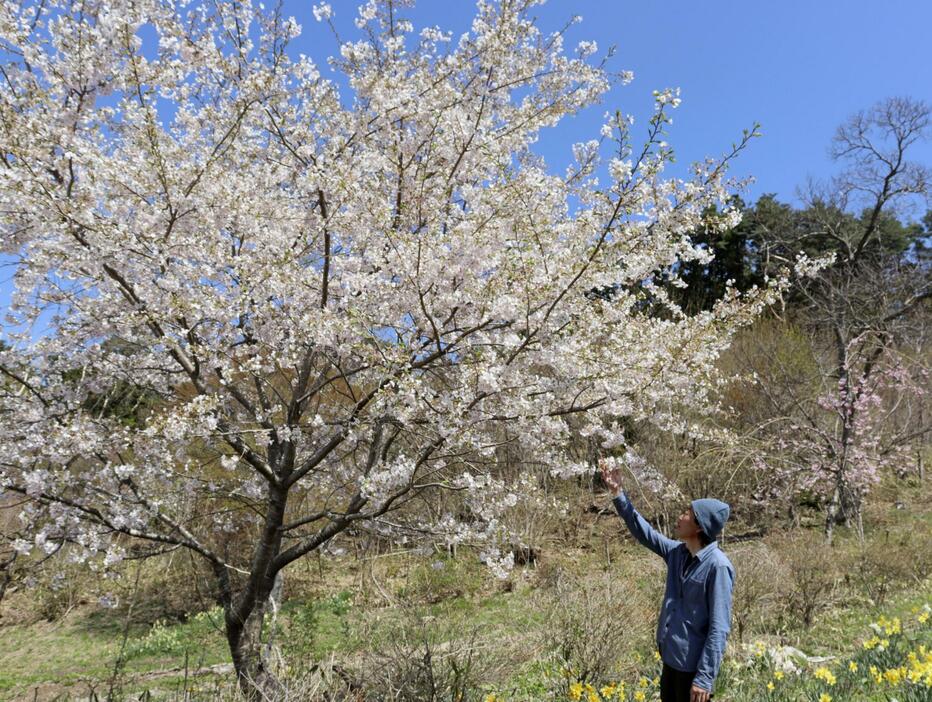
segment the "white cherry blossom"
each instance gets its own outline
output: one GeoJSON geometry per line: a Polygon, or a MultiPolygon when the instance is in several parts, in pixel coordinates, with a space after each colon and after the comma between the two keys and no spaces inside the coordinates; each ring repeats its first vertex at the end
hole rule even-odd
{"type": "MultiPolygon", "coordinates": [[[[659,91],[646,143],[619,113],[597,139],[574,148],[577,165],[560,177],[532,151],[542,130],[602,100],[613,76],[584,58],[596,46],[583,43],[575,56],[533,23],[533,2],[479,3],[471,29],[454,40],[440,28],[416,33],[404,14],[408,3],[372,0],[358,12],[363,30],[345,39],[329,65],[346,78],[338,83],[288,46],[305,17],[282,20],[250,2],[0,1],[4,78],[0,83],[0,249],[16,261],[5,346],[0,347],[1,487],[29,499],[20,516],[44,543],[15,542],[18,552],[67,542],[67,557],[112,566],[134,549],[186,548],[208,562],[217,580],[232,656],[243,687],[270,685],[259,654],[258,626],[277,575],[309,552],[335,553],[334,539],[353,527],[420,546],[426,540],[477,545],[499,576],[510,567],[508,512],[535,493],[534,481],[511,485],[498,462],[503,449],[565,478],[593,470],[568,450],[572,435],[597,436],[607,451],[625,447],[618,420],[648,421],[675,432],[702,432],[691,418],[715,411],[716,360],[735,332],[775,298],[784,279],[742,296],[732,290],[713,310],[688,318],[651,282],[681,261],[706,257],[688,238],[716,207],[723,212],[732,194],[725,167],[738,150],[696,165],[690,180],[663,179],[672,151],[661,143],[679,92],[659,91]],[[610,182],[601,187],[595,175],[602,159],[610,160],[610,182]]],[[[324,2],[308,10],[317,21],[330,22],[334,11],[324,2]]]]}

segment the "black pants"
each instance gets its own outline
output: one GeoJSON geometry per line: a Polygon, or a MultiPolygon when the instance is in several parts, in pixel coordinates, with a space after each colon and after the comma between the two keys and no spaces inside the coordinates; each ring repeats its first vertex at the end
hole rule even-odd
{"type": "Polygon", "coordinates": [[[677,670],[664,663],[661,676],[660,685],[661,702],[690,702],[690,693],[693,679],[695,675],[695,671],[685,672],[677,670]]]}

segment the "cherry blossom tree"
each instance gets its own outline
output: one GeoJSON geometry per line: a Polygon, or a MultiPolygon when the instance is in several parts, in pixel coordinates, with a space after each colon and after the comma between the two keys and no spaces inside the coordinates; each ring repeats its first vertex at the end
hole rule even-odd
{"type": "MultiPolygon", "coordinates": [[[[358,12],[359,39],[342,41],[331,66],[346,78],[342,91],[311,59],[288,49],[302,28],[294,18],[249,2],[45,1],[0,4],[3,61],[0,94],[2,249],[15,260],[15,287],[0,364],[3,370],[0,487],[28,499],[20,517],[33,538],[16,541],[18,551],[56,550],[105,568],[127,555],[181,547],[199,555],[214,573],[233,663],[245,692],[274,689],[274,675],[260,653],[262,617],[285,568],[352,528],[364,527],[395,537],[481,545],[490,568],[507,569],[505,514],[535,486],[506,481],[495,470],[495,452],[503,424],[520,453],[568,477],[591,469],[564,452],[571,431],[597,438],[605,448],[625,445],[617,420],[626,416],[675,431],[699,430],[684,418],[714,410],[715,362],[734,332],[774,298],[784,281],[744,295],[730,292],[710,311],[687,317],[650,282],[655,272],[707,255],[686,236],[717,210],[718,226],[734,225],[724,167],[753,134],[720,159],[696,164],[688,181],[662,177],[672,152],[663,139],[677,92],[658,90],[644,145],[635,142],[627,116],[608,116],[600,138],[573,146],[574,164],[555,176],[531,150],[541,130],[598,102],[609,86],[631,75],[609,73],[590,42],[567,51],[564,30],[544,34],[532,21],[532,0],[479,1],[471,30],[459,37],[432,27],[415,32],[400,1],[367,2],[358,12]],[[458,510],[437,509],[446,493],[457,496],[458,510]],[[644,313],[646,294],[665,315],[644,313]],[[586,294],[611,287],[611,297],[586,294]]],[[[315,19],[330,24],[333,10],[326,4],[313,7],[315,19]]]]}

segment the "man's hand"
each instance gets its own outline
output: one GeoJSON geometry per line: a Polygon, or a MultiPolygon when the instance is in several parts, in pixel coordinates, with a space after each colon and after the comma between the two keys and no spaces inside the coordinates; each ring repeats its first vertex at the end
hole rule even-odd
{"type": "Polygon", "coordinates": [[[709,702],[711,693],[695,685],[692,685],[690,693],[690,702],[709,702]]]}
{"type": "Polygon", "coordinates": [[[622,490],[621,475],[621,471],[617,468],[610,468],[606,459],[600,459],[599,464],[603,480],[612,492],[613,494],[617,494],[622,490]]]}

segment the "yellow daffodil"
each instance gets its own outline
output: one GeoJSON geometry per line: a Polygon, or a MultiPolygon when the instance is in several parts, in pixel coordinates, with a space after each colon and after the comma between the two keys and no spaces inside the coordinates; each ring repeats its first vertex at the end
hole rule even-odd
{"type": "Polygon", "coordinates": [[[581,699],[583,691],[583,686],[580,682],[575,682],[570,685],[569,690],[569,696],[571,701],[577,702],[581,699]]]}
{"type": "Polygon", "coordinates": [[[883,616],[882,616],[878,619],[877,626],[882,629],[885,634],[890,635],[901,633],[901,621],[897,616],[890,620],[883,616]]]}
{"type": "Polygon", "coordinates": [[[819,667],[814,673],[814,677],[818,679],[823,681],[829,685],[836,685],[836,677],[828,668],[824,667],[819,667]]]}
{"type": "Polygon", "coordinates": [[[904,676],[904,670],[900,668],[892,668],[884,671],[883,678],[888,684],[895,686],[901,682],[904,676]]]}

